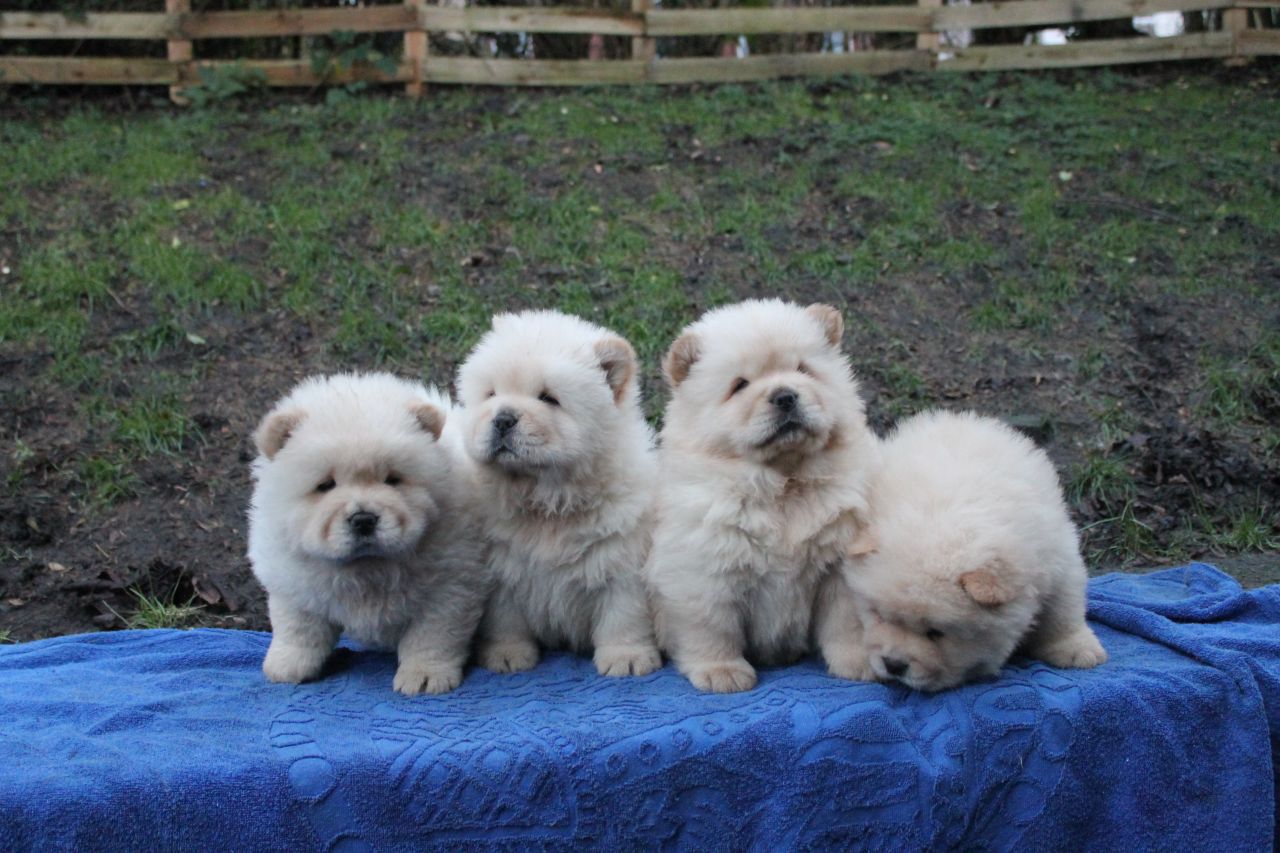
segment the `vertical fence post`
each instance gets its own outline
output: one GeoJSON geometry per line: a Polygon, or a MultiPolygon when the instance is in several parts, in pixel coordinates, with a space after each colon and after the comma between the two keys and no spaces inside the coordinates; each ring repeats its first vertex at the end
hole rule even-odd
{"type": "MultiPolygon", "coordinates": [[[[171,39],[167,41],[167,58],[181,73],[191,66],[193,58],[193,44],[191,40],[171,39]]],[[[165,12],[174,15],[180,15],[190,11],[190,0],[165,0],[165,12]]],[[[181,93],[184,87],[180,85],[170,85],[169,90],[169,96],[173,103],[184,106],[190,103],[189,99],[183,97],[181,93]]]]}
{"type": "MultiPolygon", "coordinates": [[[[645,36],[632,38],[631,43],[632,59],[641,60],[647,63],[653,60],[656,56],[656,39],[645,36]]],[[[647,33],[647,12],[652,6],[652,0],[631,0],[631,10],[642,18],[647,33]]]]}
{"type": "Polygon", "coordinates": [[[406,84],[405,93],[412,98],[420,98],[424,92],[423,75],[423,66],[429,50],[429,37],[425,27],[424,15],[426,7],[426,0],[406,0],[406,4],[417,12],[415,28],[404,32],[404,60],[412,66],[412,79],[406,84]]]}
{"type": "Polygon", "coordinates": [[[1223,29],[1232,35],[1232,55],[1225,60],[1224,65],[1232,67],[1247,65],[1251,59],[1240,54],[1240,34],[1249,28],[1249,10],[1245,8],[1226,8],[1222,14],[1223,29]]]}
{"type": "MultiPolygon", "coordinates": [[[[936,63],[941,42],[939,33],[933,31],[933,27],[931,23],[929,31],[921,32],[917,36],[916,44],[917,50],[930,52],[932,56],[932,62],[936,63]]],[[[942,0],[917,0],[918,6],[923,9],[930,9],[942,7],[942,0]]]]}

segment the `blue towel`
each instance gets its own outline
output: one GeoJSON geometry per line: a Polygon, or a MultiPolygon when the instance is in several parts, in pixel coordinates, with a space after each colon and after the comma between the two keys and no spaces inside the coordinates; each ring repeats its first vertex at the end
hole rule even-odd
{"type": "Polygon", "coordinates": [[[393,657],[343,648],[324,680],[300,687],[268,685],[258,670],[269,639],[265,634],[216,630],[123,632],[65,637],[0,649],[0,850],[355,850],[644,848],[741,849],[1266,850],[1276,841],[1276,778],[1280,741],[1280,586],[1247,591],[1209,565],[1193,565],[1142,576],[1110,575],[1091,582],[1090,616],[1112,660],[1095,671],[1065,671],[1017,659],[997,679],[931,697],[894,686],[847,683],[827,677],[817,661],[763,672],[756,690],[729,696],[700,695],[669,667],[648,678],[598,678],[589,660],[555,654],[530,673],[501,677],[476,669],[454,695],[408,699],[392,692],[393,657]]]}

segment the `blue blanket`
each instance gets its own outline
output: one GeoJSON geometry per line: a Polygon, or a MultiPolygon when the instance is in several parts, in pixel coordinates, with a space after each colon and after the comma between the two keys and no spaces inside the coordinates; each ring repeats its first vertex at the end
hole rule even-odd
{"type": "Polygon", "coordinates": [[[1090,616],[1112,660],[1095,671],[1062,671],[1016,659],[998,679],[930,697],[892,686],[837,682],[815,662],[764,672],[756,690],[733,696],[700,695],[669,667],[647,678],[610,680],[596,676],[590,661],[556,654],[530,673],[501,677],[476,669],[453,695],[407,699],[392,692],[392,656],[344,649],[324,681],[299,687],[268,685],[258,670],[269,639],[265,634],[216,630],[125,632],[76,636],[0,648],[0,850],[386,850],[677,846],[689,849],[970,849],[1265,850],[1276,838],[1276,781],[1280,739],[1280,586],[1247,591],[1210,566],[1194,565],[1144,576],[1110,575],[1091,582],[1090,616]]]}

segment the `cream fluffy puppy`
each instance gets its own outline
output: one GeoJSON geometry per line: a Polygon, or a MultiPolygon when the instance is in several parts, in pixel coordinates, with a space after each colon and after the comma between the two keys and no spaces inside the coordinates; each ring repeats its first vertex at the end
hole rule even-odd
{"type": "Polygon", "coordinates": [[[475,513],[471,464],[461,446],[452,405],[439,391],[385,374],[347,374],[305,379],[264,418],[254,436],[260,454],[253,466],[255,484],[249,516],[249,557],[255,574],[266,590],[273,636],[262,668],[270,681],[296,683],[317,677],[341,632],[371,645],[397,650],[399,660],[393,687],[404,694],[447,692],[459,684],[489,584],[475,513]]]}
{"type": "Polygon", "coordinates": [[[646,573],[654,595],[660,644],[697,688],[717,692],[749,690],[757,681],[750,659],[765,665],[791,662],[807,650],[815,590],[859,532],[861,512],[865,511],[864,472],[876,447],[848,361],[840,349],[844,323],[838,310],[826,305],[799,306],[777,300],[745,302],[711,311],[684,331],[666,355],[663,368],[673,391],[662,436],[659,517],[646,573]]]}
{"type": "Polygon", "coordinates": [[[907,420],[882,444],[882,460],[872,479],[870,532],[853,547],[842,577],[824,589],[816,625],[819,644],[833,674],[854,679],[895,680],[928,692],[948,688],[971,678],[995,675],[1019,645],[1029,655],[1061,667],[1092,667],[1106,661],[1106,653],[1085,621],[1086,570],[1052,462],[1029,440],[998,421],[974,415],[932,411],[907,420]]]}
{"type": "Polygon", "coordinates": [[[493,671],[508,672],[531,668],[539,658],[538,644],[586,653],[593,650],[596,668],[603,675],[647,674],[660,666],[641,574],[651,535],[650,507],[655,471],[652,433],[641,414],[633,347],[615,333],[577,318],[548,310],[499,315],[460,369],[458,388],[465,407],[466,447],[477,463],[496,589],[487,606],[479,648],[479,663],[493,671]]]}

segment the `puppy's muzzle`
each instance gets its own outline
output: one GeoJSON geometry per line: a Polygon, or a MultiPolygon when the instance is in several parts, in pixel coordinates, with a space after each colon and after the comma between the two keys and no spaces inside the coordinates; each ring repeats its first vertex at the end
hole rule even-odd
{"type": "Polygon", "coordinates": [[[491,422],[490,447],[490,454],[494,457],[514,453],[514,448],[511,442],[511,436],[520,419],[519,414],[509,409],[503,409],[498,412],[491,422]]]}
{"type": "Polygon", "coordinates": [[[785,387],[775,391],[769,398],[771,404],[782,413],[791,413],[797,408],[799,400],[799,395],[793,390],[785,387]]]}
{"type": "Polygon", "coordinates": [[[376,534],[379,522],[379,516],[371,512],[360,510],[349,516],[347,522],[352,534],[359,539],[367,539],[372,537],[376,534]]]}
{"type": "Polygon", "coordinates": [[[887,674],[894,678],[900,678],[905,675],[909,667],[909,663],[899,659],[886,657],[882,659],[882,664],[887,674]]]}
{"type": "Polygon", "coordinates": [[[794,389],[783,387],[772,392],[768,399],[775,412],[775,429],[760,446],[765,447],[796,432],[807,431],[809,427],[800,404],[800,396],[794,389]]]}

